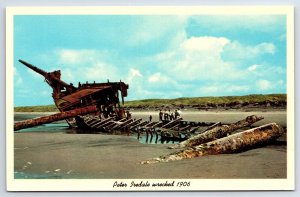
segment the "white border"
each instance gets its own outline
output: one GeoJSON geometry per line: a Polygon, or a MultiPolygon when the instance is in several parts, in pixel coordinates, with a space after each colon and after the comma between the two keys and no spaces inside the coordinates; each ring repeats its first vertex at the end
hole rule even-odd
{"type": "MultiPolygon", "coordinates": [[[[293,190],[295,187],[295,169],[294,114],[294,8],[291,6],[221,6],[203,6],[199,7],[195,6],[157,6],[145,7],[137,6],[133,7],[127,6],[106,6],[102,7],[8,7],[6,10],[6,117],[7,165],[7,190],[12,191],[139,191],[148,190],[155,191],[170,190],[174,191],[195,190],[293,190]],[[70,179],[60,180],[26,179],[22,180],[18,179],[14,179],[14,156],[13,115],[13,16],[16,15],[53,15],[62,14],[66,15],[117,14],[136,15],[138,14],[151,15],[161,14],[166,15],[170,14],[181,15],[202,15],[206,14],[223,15],[235,15],[258,14],[264,15],[277,14],[286,15],[287,19],[287,97],[288,104],[287,107],[287,126],[288,130],[287,141],[287,179],[191,179],[191,185],[188,189],[172,187],[172,188],[155,189],[143,188],[134,189],[130,188],[112,188],[114,181],[122,181],[117,179],[70,179]]],[[[123,180],[129,184],[133,180],[138,180],[136,179],[123,180]]],[[[166,180],[172,181],[175,179],[160,179],[162,182],[166,180]]],[[[154,182],[157,179],[146,179],[150,182],[154,182]]]]}

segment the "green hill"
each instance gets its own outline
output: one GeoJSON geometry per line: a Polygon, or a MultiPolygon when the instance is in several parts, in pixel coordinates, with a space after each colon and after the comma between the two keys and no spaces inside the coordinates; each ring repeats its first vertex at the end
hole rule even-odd
{"type": "MultiPolygon", "coordinates": [[[[154,108],[164,106],[187,106],[216,105],[221,105],[228,104],[226,105],[235,104],[240,104],[247,103],[245,104],[258,103],[276,102],[282,103],[286,103],[286,98],[287,100],[286,94],[270,94],[266,95],[256,95],[236,96],[232,96],[210,97],[199,97],[187,98],[165,99],[150,99],[130,101],[125,102],[125,107],[130,108],[141,108],[145,107],[150,108],[154,108]]],[[[16,112],[53,112],[58,111],[55,105],[48,105],[44,106],[31,106],[15,107],[14,110],[16,112]]]]}
{"type": "Polygon", "coordinates": [[[199,97],[187,98],[165,99],[150,99],[133,101],[129,101],[125,103],[126,108],[127,107],[133,107],[144,106],[146,105],[150,107],[155,107],[163,105],[195,105],[216,104],[214,105],[226,104],[235,102],[240,103],[246,103],[244,102],[253,103],[260,103],[269,101],[273,101],[286,102],[286,94],[270,94],[268,95],[256,95],[236,96],[232,96],[210,97],[199,97]]]}

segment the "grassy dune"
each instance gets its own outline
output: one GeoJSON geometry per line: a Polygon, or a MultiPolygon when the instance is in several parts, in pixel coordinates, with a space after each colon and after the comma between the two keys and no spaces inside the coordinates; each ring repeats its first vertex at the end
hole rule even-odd
{"type": "Polygon", "coordinates": [[[210,103],[211,104],[220,104],[236,102],[241,103],[246,103],[244,102],[253,103],[259,103],[269,101],[286,101],[286,94],[270,94],[268,95],[255,95],[237,96],[233,96],[211,97],[200,97],[188,98],[166,99],[150,99],[134,101],[129,101],[125,103],[126,108],[127,107],[134,107],[143,106],[148,105],[146,106],[154,107],[164,105],[202,105],[210,103]]]}
{"type": "MultiPolygon", "coordinates": [[[[185,106],[192,105],[196,105],[215,104],[217,105],[222,104],[226,104],[235,102],[240,103],[250,103],[275,102],[277,101],[282,102],[286,102],[286,94],[270,94],[268,95],[255,95],[237,96],[233,96],[211,97],[201,97],[187,98],[165,99],[147,99],[143,100],[129,101],[125,102],[125,107],[132,108],[144,106],[151,107],[159,107],[163,105],[165,106],[172,105],[180,106],[181,105],[185,106]]],[[[55,105],[47,105],[43,106],[33,106],[15,107],[14,110],[16,112],[54,112],[58,111],[55,105]]]]}
{"type": "Polygon", "coordinates": [[[59,111],[56,107],[55,105],[46,105],[42,106],[26,106],[18,107],[14,107],[14,111],[17,112],[57,112],[59,111]]]}

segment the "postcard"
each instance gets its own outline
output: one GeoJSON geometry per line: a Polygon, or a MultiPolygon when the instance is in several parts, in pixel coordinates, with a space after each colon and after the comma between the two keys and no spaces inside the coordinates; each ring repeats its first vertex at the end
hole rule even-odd
{"type": "Polygon", "coordinates": [[[189,6],[153,6],[147,7],[129,6],[117,7],[104,6],[100,7],[6,7],[6,38],[7,158],[7,191],[182,191],[221,190],[291,190],[295,189],[294,98],[294,13],[293,6],[189,6]]]}

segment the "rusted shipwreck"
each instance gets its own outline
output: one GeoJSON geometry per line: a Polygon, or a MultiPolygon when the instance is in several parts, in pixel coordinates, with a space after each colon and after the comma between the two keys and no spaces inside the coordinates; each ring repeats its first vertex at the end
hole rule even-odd
{"type": "Polygon", "coordinates": [[[61,72],[58,70],[51,72],[47,72],[23,60],[18,60],[24,65],[43,76],[53,91],[52,96],[55,104],[60,112],[58,113],[33,119],[17,122],[13,125],[15,131],[22,129],[62,120],[66,120],[71,128],[76,128],[76,133],[97,133],[102,132],[114,134],[136,134],[138,138],[142,135],[146,135],[146,141],[158,140],[158,138],[162,141],[183,141],[204,130],[218,125],[221,123],[207,122],[196,122],[186,121],[181,118],[177,118],[172,120],[148,121],[131,117],[130,112],[124,110],[124,96],[126,98],[129,85],[121,81],[120,82],[92,83],[87,82],[83,84],[79,82],[77,87],[71,83],[69,84],[61,80],[61,72]]]}
{"type": "MultiPolygon", "coordinates": [[[[91,114],[101,116],[105,118],[112,116],[117,117],[115,118],[120,119],[124,116],[124,112],[121,110],[120,101],[121,96],[122,104],[124,103],[124,99],[127,95],[128,85],[121,81],[120,82],[92,83],[86,83],[82,84],[79,82],[77,88],[71,83],[69,84],[61,80],[61,74],[60,69],[52,72],[47,72],[37,67],[22,60],[18,60],[23,64],[29,68],[43,76],[44,76],[45,80],[53,90],[52,96],[55,104],[60,112],[73,112],[67,117],[61,116],[61,113],[54,116],[46,117],[40,119],[39,124],[44,124],[44,120],[51,121],[56,121],[60,120],[65,119],[71,127],[76,127],[80,128],[81,126],[80,122],[74,117],[79,117],[79,115],[91,114]]],[[[15,130],[21,129],[27,127],[27,122],[23,122],[23,125],[21,122],[15,126],[15,130]]],[[[28,125],[29,127],[32,125],[28,125]]]]}
{"type": "Polygon", "coordinates": [[[149,163],[164,162],[174,160],[178,160],[210,154],[229,153],[239,151],[247,147],[251,147],[277,138],[284,133],[282,128],[275,123],[252,129],[252,125],[264,118],[253,115],[232,124],[223,124],[219,122],[200,122],[186,121],[179,117],[171,120],[149,121],[133,118],[128,111],[124,111],[124,97],[126,97],[129,85],[121,81],[117,82],[95,83],[87,83],[82,84],[79,82],[77,87],[71,83],[69,84],[61,80],[61,72],[58,70],[51,72],[47,72],[33,65],[22,60],[18,60],[24,65],[43,76],[53,91],[52,95],[55,105],[59,109],[59,113],[28,120],[21,121],[14,124],[14,131],[22,129],[49,123],[65,119],[71,128],[76,128],[76,133],[102,133],[136,135],[138,139],[142,135],[146,136],[146,142],[152,142],[153,139],[157,144],[158,138],[162,142],[166,141],[181,142],[170,147],[171,148],[184,148],[184,150],[170,154],[170,155],[152,159],[142,162],[143,163],[149,163]],[[239,133],[243,129],[251,129],[239,133]]]}

